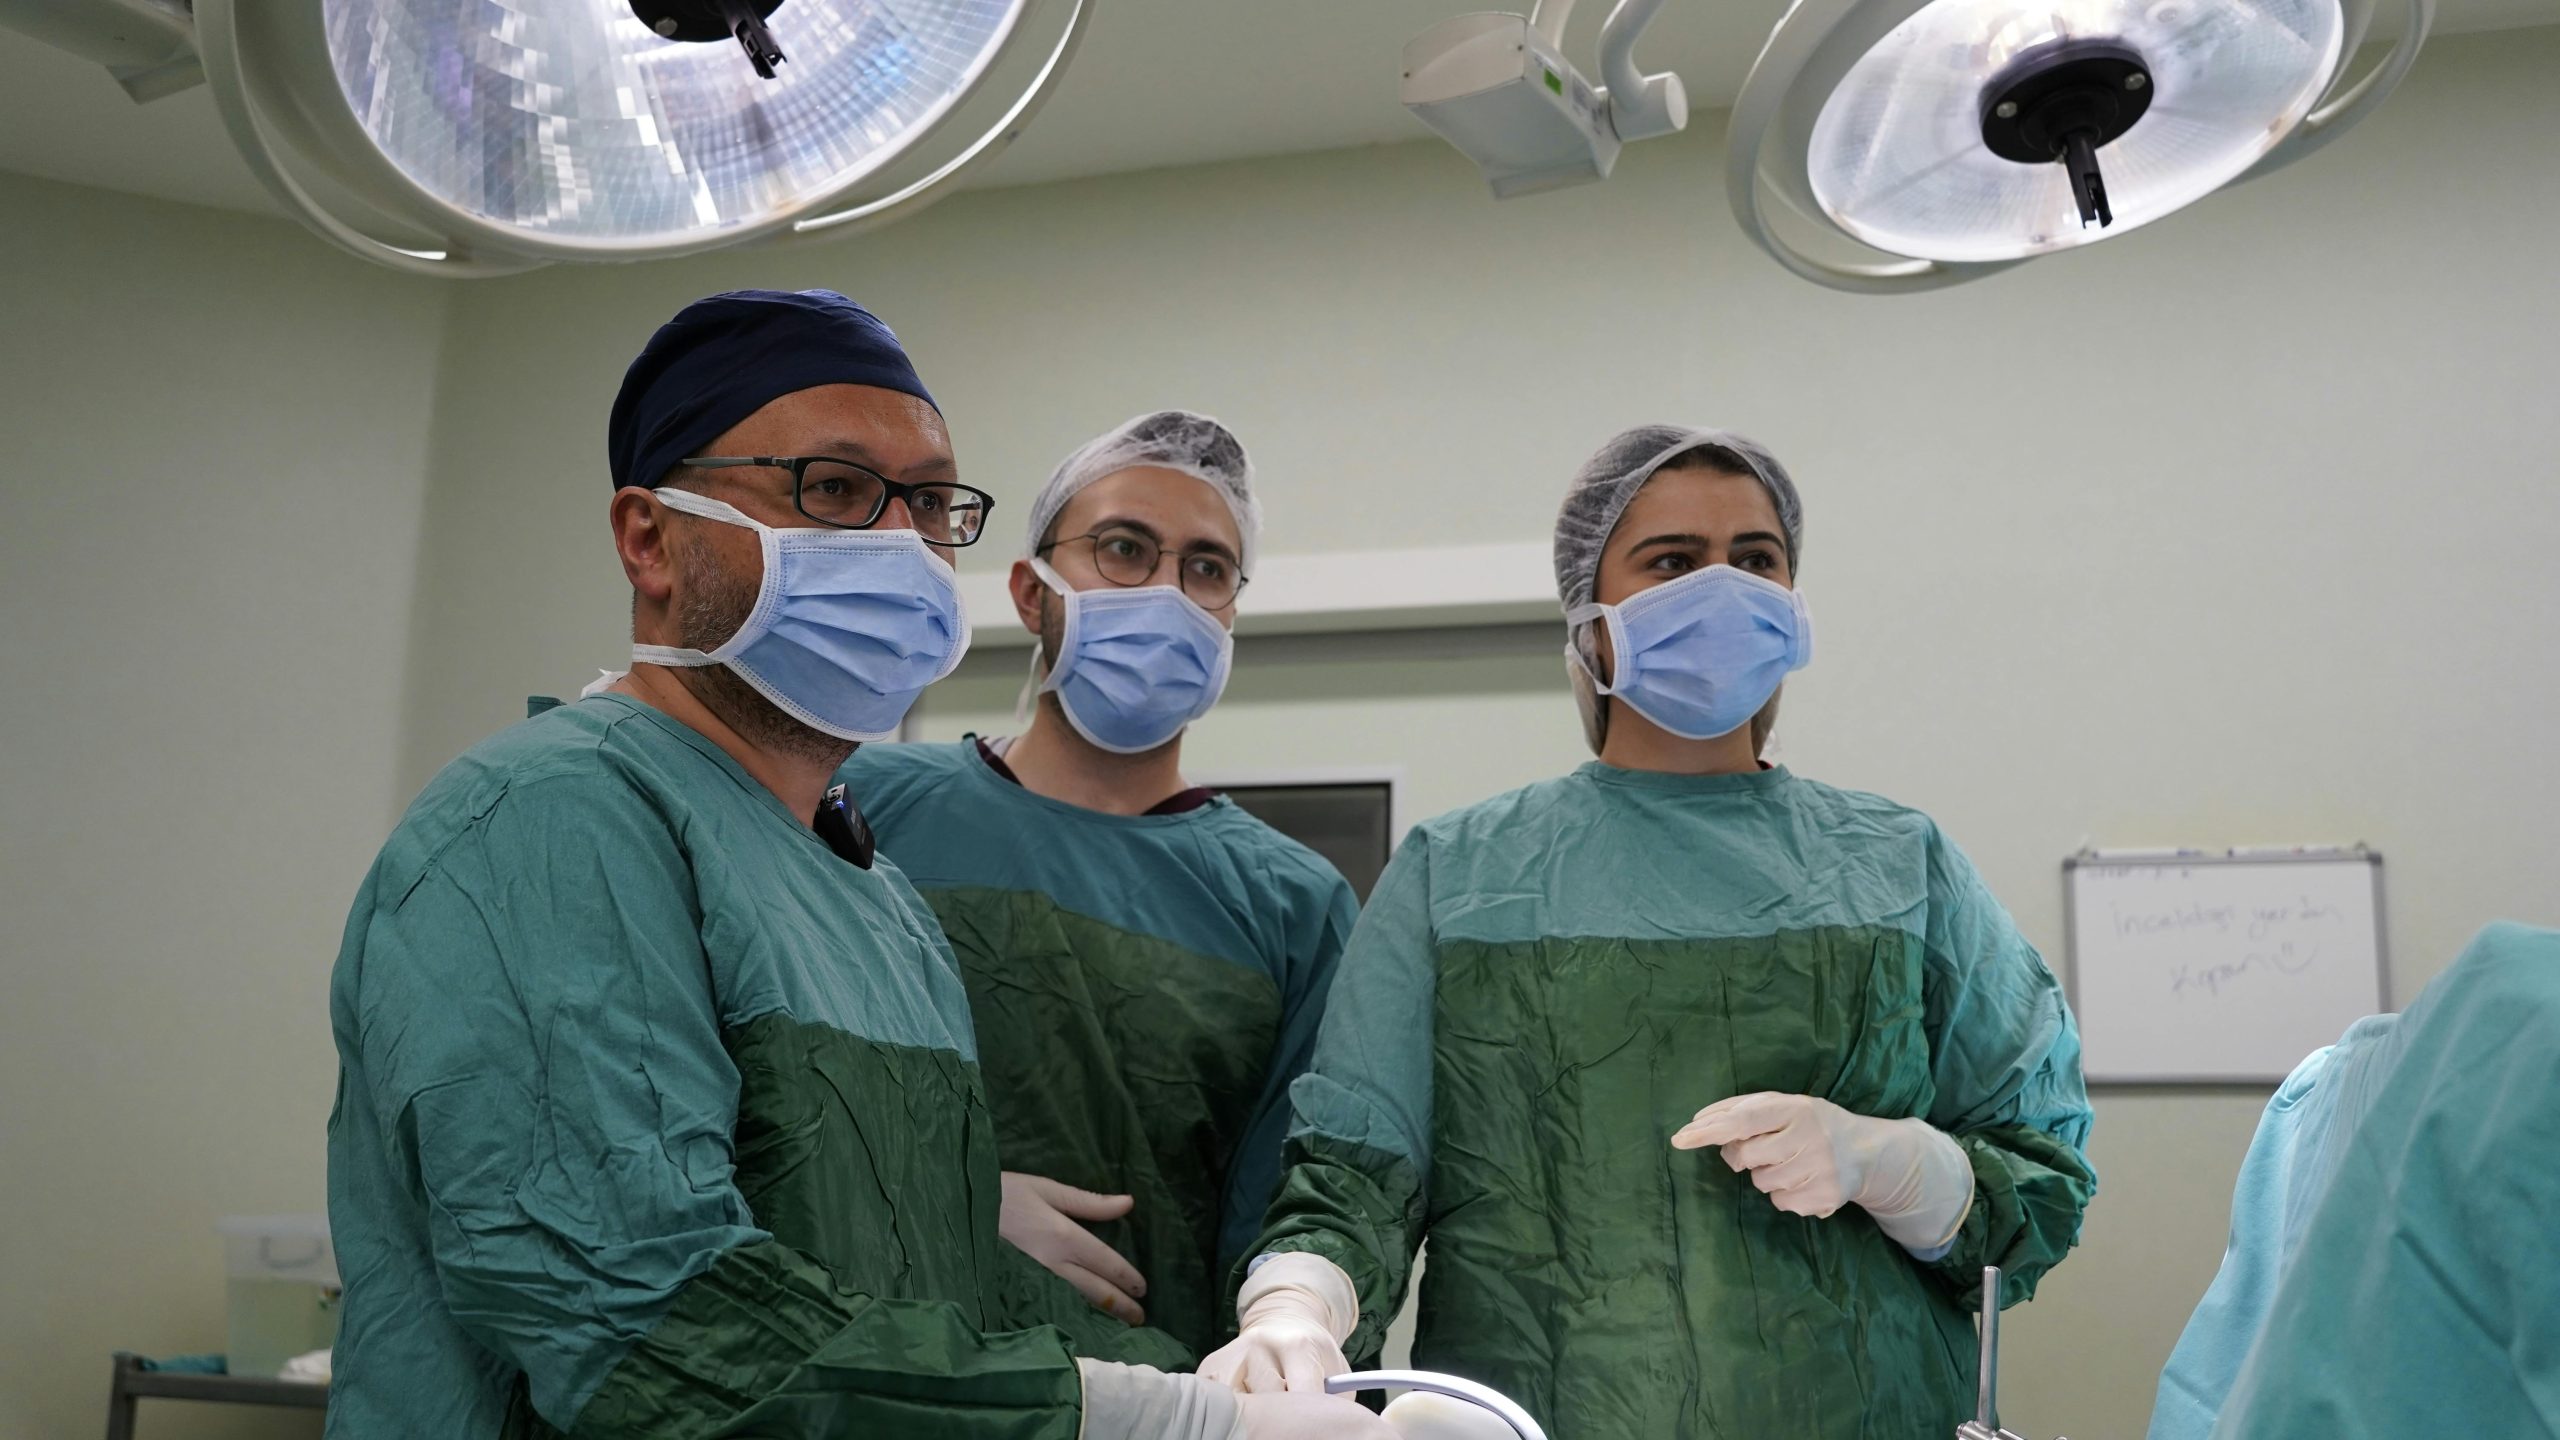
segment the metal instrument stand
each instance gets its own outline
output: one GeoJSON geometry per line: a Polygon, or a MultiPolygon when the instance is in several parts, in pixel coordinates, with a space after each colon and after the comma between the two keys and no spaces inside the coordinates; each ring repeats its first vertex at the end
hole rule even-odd
{"type": "Polygon", "coordinates": [[[240,1376],[164,1372],[144,1369],[137,1355],[119,1351],[114,1357],[107,1440],[134,1440],[138,1400],[146,1398],[320,1410],[326,1410],[329,1386],[240,1376]]]}

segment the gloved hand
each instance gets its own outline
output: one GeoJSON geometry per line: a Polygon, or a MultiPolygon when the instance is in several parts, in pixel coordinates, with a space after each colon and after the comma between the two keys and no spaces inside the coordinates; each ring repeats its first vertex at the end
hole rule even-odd
{"type": "Polygon", "coordinates": [[[1885,1120],[1859,1115],[1817,1097],[1765,1092],[1728,1098],[1702,1110],[1671,1139],[1675,1149],[1721,1146],[1724,1160],[1735,1172],[1750,1171],[1755,1184],[1783,1212],[1826,1218],[1849,1202],[1863,1206],[1887,1236],[1916,1254],[1942,1250],[1954,1239],[1972,1205],[1974,1178],[1969,1160],[1952,1139],[1919,1119],[1885,1120]]]}
{"type": "Polygon", "coordinates": [[[1237,1399],[1245,1440],[1398,1440],[1399,1431],[1348,1397],[1285,1393],[1241,1395],[1237,1399]]]}
{"type": "Polygon", "coordinates": [[[1310,1254],[1286,1252],[1263,1261],[1248,1277],[1238,1296],[1239,1337],[1201,1362],[1197,1374],[1249,1394],[1322,1391],[1325,1379],[1350,1371],[1340,1346],[1359,1322],[1356,1291],[1348,1276],[1331,1262],[1310,1254]]]}
{"type": "Polygon", "coordinates": [[[1132,1326],[1144,1325],[1145,1314],[1139,1302],[1147,1290],[1144,1278],[1131,1263],[1077,1222],[1115,1219],[1129,1214],[1135,1203],[1130,1195],[1103,1196],[1032,1174],[1003,1172],[999,1235],[1066,1280],[1098,1308],[1132,1326]]]}
{"type": "Polygon", "coordinates": [[[1424,1391],[1408,1391],[1387,1403],[1382,1418],[1401,1440],[1517,1440],[1517,1434],[1508,1422],[1483,1407],[1455,1397],[1424,1391]]]}
{"type": "Polygon", "coordinates": [[[1240,1395],[1196,1375],[1169,1374],[1147,1367],[1087,1359],[1077,1361],[1082,1387],[1081,1435],[1087,1440],[1397,1440],[1396,1432],[1350,1399],[1317,1394],[1240,1395]]]}

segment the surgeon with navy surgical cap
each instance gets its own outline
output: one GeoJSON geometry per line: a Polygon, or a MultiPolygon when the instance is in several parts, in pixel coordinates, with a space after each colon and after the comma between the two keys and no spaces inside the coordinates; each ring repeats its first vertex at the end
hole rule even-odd
{"type": "Polygon", "coordinates": [[[999,1167],[963,984],[933,917],[831,782],[858,743],[891,735],[919,691],[957,665],[969,642],[949,557],[981,534],[992,500],[961,482],[942,416],[891,330],[843,295],[734,292],[696,302],[657,332],[628,371],[609,423],[611,535],[634,597],[632,669],[477,745],[432,780],[388,839],[356,899],[332,979],[331,1013],[342,1072],[329,1134],[331,1219],[346,1287],[328,1432],[364,1440],[476,1440],[480,1437],[999,1437],[1016,1440],[1293,1440],[1386,1434],[1367,1412],[1334,1397],[1243,1398],[1176,1370],[1190,1357],[1161,1332],[1123,1327],[998,1237],[999,1167]]]}

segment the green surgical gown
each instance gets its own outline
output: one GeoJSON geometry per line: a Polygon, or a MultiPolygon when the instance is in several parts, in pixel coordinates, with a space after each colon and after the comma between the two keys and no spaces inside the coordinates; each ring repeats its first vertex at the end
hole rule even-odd
{"type": "Polygon", "coordinates": [[[961,965],[975,1019],[1002,1167],[1136,1200],[1132,1216],[1090,1227],[1145,1275],[1148,1321],[1204,1353],[1234,1329],[1223,1277],[1257,1231],[1278,1176],[1290,1081],[1305,1070],[1336,965],[1358,908],[1350,887],[1327,862],[1223,798],[1180,813],[1117,817],[1047,799],[994,772],[972,739],[956,744],[866,746],[841,773],[880,842],[937,913],[961,965]]]}
{"type": "Polygon", "coordinates": [[[331,1220],[346,1288],[328,1430],[347,1440],[453,1440],[558,1434],[609,1440],[751,1434],[776,1440],[845,1436],[1076,1440],[1082,1400],[1074,1355],[1181,1365],[1169,1338],[1112,1324],[995,1235],[1000,1196],[993,1138],[959,975],[930,915],[893,867],[848,864],[707,739],[644,705],[610,693],[541,714],[481,744],[431,781],[388,840],[355,902],[333,978],[330,1010],[342,1068],[329,1139],[331,1220]]]}
{"type": "Polygon", "coordinates": [[[2022,1299],[2073,1244],[2096,1181],[2083,1151],[2090,1124],[2074,1025],[2053,977],[1957,849],[1921,813],[1776,771],[1695,778],[1593,765],[1420,825],[1393,859],[1353,934],[1311,1072],[1295,1085],[1286,1177],[1258,1251],[1312,1251],[1349,1272],[1363,1311],[1349,1353],[1372,1354],[1401,1302],[1417,1243],[1430,1240],[1413,1361],[1506,1391],[1563,1440],[1916,1440],[1947,1435],[1971,1412],[1980,1267],[2005,1266],[2008,1300],[2022,1299]],[[1668,1139],[1705,1104],[1759,1090],[1815,1095],[1872,1117],[1922,1117],[1953,1137],[1973,1166],[1977,1194],[1949,1251],[1924,1262],[1887,1238],[1854,1206],[1824,1220],[1782,1213],[1712,1150],[1677,1152],[1668,1139]]]}
{"type": "Polygon", "coordinates": [[[2394,1440],[2425,1435],[2543,1440],[2560,1435],[2560,1245],[2553,1240],[2560,1209],[2560,931],[2500,923],[2489,927],[2404,1012],[2392,1035],[2400,1052],[2344,1147],[2285,1264],[2272,1306],[2212,1431],[2217,1440],[2394,1440]]]}

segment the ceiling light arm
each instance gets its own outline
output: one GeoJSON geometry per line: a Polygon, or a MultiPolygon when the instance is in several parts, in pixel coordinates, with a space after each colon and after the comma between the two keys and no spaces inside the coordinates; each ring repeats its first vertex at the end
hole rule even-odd
{"type": "Polygon", "coordinates": [[[845,234],[859,233],[918,211],[952,192],[949,183],[981,162],[994,158],[1012,143],[1046,103],[1082,41],[1097,0],[1071,0],[1074,7],[1059,38],[1034,81],[993,125],[953,158],[920,179],[885,196],[845,210],[793,222],[793,234],[809,234],[856,226],[845,234]]]}
{"type": "Polygon", "coordinates": [[[446,278],[488,278],[519,273],[541,267],[542,261],[453,258],[446,252],[411,250],[368,236],[339,220],[318,205],[270,153],[270,138],[249,100],[237,38],[233,0],[195,0],[196,44],[217,108],[242,157],[263,185],[325,238],[358,258],[415,274],[446,278]]]}
{"type": "Polygon", "coordinates": [[[203,76],[195,54],[194,21],[184,0],[0,0],[0,28],[13,30],[102,66],[136,103],[146,103],[202,82],[203,76]]]}
{"type": "Polygon", "coordinates": [[[1547,44],[1551,50],[1562,53],[1567,25],[1577,0],[1536,0],[1529,18],[1531,27],[1547,44]]]}
{"type": "Polygon", "coordinates": [[[2322,148],[2361,121],[2391,95],[2410,70],[2432,26],[2436,0],[2407,0],[2403,31],[2389,54],[2352,85],[2313,110],[2289,136],[2244,177],[2252,179],[2274,172],[2322,148]]]}
{"type": "Polygon", "coordinates": [[[1684,130],[1689,113],[1683,83],[1675,72],[1645,76],[1633,60],[1636,44],[1663,4],[1663,0],[1620,0],[1605,22],[1600,37],[1600,64],[1614,126],[1621,141],[1632,142],[1684,130]]]}

